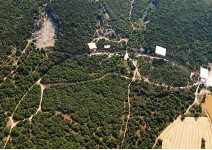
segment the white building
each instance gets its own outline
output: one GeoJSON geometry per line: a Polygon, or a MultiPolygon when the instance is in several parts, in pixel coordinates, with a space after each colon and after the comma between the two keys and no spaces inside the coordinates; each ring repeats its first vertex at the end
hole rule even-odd
{"type": "Polygon", "coordinates": [[[166,56],[166,48],[160,47],[161,46],[156,46],[156,48],[155,53],[162,56],[166,56]]]}
{"type": "Polygon", "coordinates": [[[88,43],[89,49],[93,51],[96,51],[97,47],[95,43],[88,43]]]}
{"type": "Polygon", "coordinates": [[[208,76],[208,69],[206,69],[202,67],[200,69],[200,73],[201,83],[206,84],[207,84],[208,76]]]}
{"type": "Polygon", "coordinates": [[[208,79],[208,69],[206,69],[202,67],[200,69],[200,78],[204,79],[208,79]]]}
{"type": "Polygon", "coordinates": [[[110,49],[111,46],[109,45],[105,45],[104,48],[106,49],[110,49]]]}

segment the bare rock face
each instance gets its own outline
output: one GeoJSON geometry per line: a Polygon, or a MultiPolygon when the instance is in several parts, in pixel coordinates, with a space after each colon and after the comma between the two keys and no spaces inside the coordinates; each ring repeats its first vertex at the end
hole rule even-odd
{"type": "Polygon", "coordinates": [[[55,43],[55,28],[51,20],[46,16],[45,15],[42,27],[39,31],[35,33],[36,35],[36,44],[35,42],[36,47],[40,49],[43,48],[45,49],[46,48],[54,47],[55,43]]]}

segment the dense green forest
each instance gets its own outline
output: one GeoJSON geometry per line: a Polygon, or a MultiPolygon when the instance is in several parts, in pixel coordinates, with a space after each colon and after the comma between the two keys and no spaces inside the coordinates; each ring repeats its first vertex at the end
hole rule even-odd
{"type": "Polygon", "coordinates": [[[55,15],[59,16],[61,24],[61,29],[59,30],[55,48],[55,50],[60,52],[75,53],[75,52],[84,50],[88,49],[87,45],[85,45],[91,41],[96,28],[96,18],[100,13],[100,9],[101,7],[99,3],[92,2],[81,0],[73,1],[75,0],[63,0],[61,1],[51,1],[53,2],[48,5],[48,7],[55,15]]]}
{"type": "MultiPolygon", "coordinates": [[[[189,105],[194,101],[195,86],[190,88],[180,89],[175,87],[185,87],[197,82],[194,78],[190,79],[191,71],[197,71],[200,66],[212,61],[211,50],[211,31],[212,2],[205,0],[108,0],[49,0],[0,0],[0,125],[0,148],[64,148],[152,148],[156,139],[163,130],[180,115],[184,114],[189,105]],[[37,49],[36,40],[33,34],[44,10],[48,10],[59,23],[56,33],[56,41],[55,46],[49,49],[37,49]],[[162,57],[153,58],[156,44],[167,48],[167,56],[164,60],[162,57]],[[91,55],[87,44],[96,38],[97,51],[100,55],[91,55]],[[135,82],[131,81],[137,68],[140,75],[135,82]],[[144,49],[145,56],[141,53],[136,52],[140,47],[144,49]],[[125,50],[127,50],[130,57],[124,61],[125,50]],[[111,45],[110,49],[105,49],[104,45],[111,45]],[[133,60],[138,60],[137,66],[133,64],[133,60]],[[11,123],[18,123],[11,129],[11,123]],[[99,36],[95,32],[99,30],[99,36]],[[147,78],[149,82],[142,79],[147,78]],[[165,84],[166,86],[155,86],[165,84]],[[41,102],[41,111],[39,108],[41,102]]],[[[198,117],[203,115],[201,106],[195,106],[190,109],[190,116],[198,117]]],[[[163,142],[159,140],[155,148],[160,148],[163,142]]]]}
{"type": "Polygon", "coordinates": [[[34,0],[27,0],[29,1],[21,0],[1,0],[0,3],[0,21],[1,19],[0,26],[0,40],[1,38],[0,45],[0,56],[1,54],[0,60],[0,64],[3,64],[7,58],[8,55],[12,54],[11,51],[14,47],[17,51],[22,51],[26,45],[26,44],[25,40],[29,39],[31,36],[31,32],[34,27],[34,24],[36,20],[39,15],[38,10],[39,6],[40,6],[46,2],[48,1],[46,0],[39,0],[35,3],[34,4],[34,0]]]}
{"type": "Polygon", "coordinates": [[[153,60],[146,58],[139,58],[138,61],[139,59],[140,68],[139,66],[140,74],[148,78],[152,82],[161,84],[163,83],[177,87],[186,86],[192,83],[192,80],[190,80],[190,70],[185,67],[177,65],[179,64],[174,64],[171,62],[162,60],[164,59],[157,60],[153,60]]]}
{"type": "Polygon", "coordinates": [[[164,88],[158,87],[142,82],[137,82],[132,84],[132,91],[130,95],[131,103],[131,120],[130,118],[127,134],[126,141],[123,148],[147,148],[151,149],[153,146],[156,139],[160,132],[164,130],[164,127],[166,127],[178,117],[178,116],[183,114],[191,103],[193,102],[194,96],[191,91],[195,89],[187,90],[169,90],[164,88]]]}
{"type": "Polygon", "coordinates": [[[149,19],[150,23],[147,24],[147,29],[142,32],[135,31],[135,34],[130,42],[130,46],[134,46],[134,43],[140,42],[145,49],[149,50],[153,53],[156,45],[162,45],[168,49],[168,55],[174,57],[188,65],[189,67],[198,69],[198,66],[207,63],[211,60],[211,34],[211,17],[212,13],[211,11],[212,3],[207,0],[197,0],[199,1],[191,0],[184,1],[184,0],[177,1],[171,0],[172,1],[162,0],[157,0],[159,4],[152,10],[149,19]],[[133,39],[139,39],[136,41],[133,39]]]}
{"type": "MultiPolygon", "coordinates": [[[[13,140],[9,143],[7,148],[26,148],[30,147],[35,148],[117,148],[120,144],[123,138],[123,133],[125,125],[128,106],[124,109],[124,101],[127,102],[127,90],[126,88],[129,82],[115,75],[111,75],[101,80],[96,80],[84,83],[85,82],[63,84],[45,89],[42,107],[42,113],[38,113],[33,119],[32,122],[22,121],[17,127],[12,130],[12,136],[13,140]]],[[[123,147],[124,148],[150,148],[153,146],[156,136],[170,123],[187,109],[187,108],[192,102],[194,98],[192,91],[184,90],[169,90],[162,88],[156,88],[143,82],[137,82],[132,84],[132,94],[130,94],[131,104],[131,118],[129,122],[127,134],[123,147]]],[[[35,97],[29,94],[24,101],[27,102],[27,98],[35,97]]],[[[28,108],[24,108],[29,112],[32,107],[28,108]]],[[[29,102],[29,107],[32,102],[29,102]]],[[[17,110],[17,115],[20,113],[17,110]]]]}
{"type": "Polygon", "coordinates": [[[42,114],[38,114],[32,121],[32,125],[26,125],[29,123],[20,123],[19,127],[13,130],[12,135],[14,134],[14,142],[8,145],[8,149],[14,146],[17,148],[25,148],[25,144],[31,144],[35,148],[94,148],[98,145],[102,148],[112,147],[111,142],[117,145],[121,138],[119,131],[123,122],[121,119],[124,114],[124,105],[123,101],[127,101],[127,91],[126,87],[128,83],[127,81],[115,75],[111,75],[101,80],[88,82],[86,83],[60,85],[55,87],[51,87],[45,90],[44,95],[44,101],[42,107],[42,114]],[[56,111],[61,112],[61,114],[67,114],[71,118],[68,120],[64,120],[62,116],[55,115],[56,111]],[[110,135],[113,139],[107,139],[110,135]],[[27,133],[22,133],[23,129],[27,133]],[[24,136],[24,139],[20,138],[24,136]]]}
{"type": "Polygon", "coordinates": [[[116,71],[121,73],[122,68],[125,69],[123,65],[121,67],[121,62],[123,62],[123,60],[121,60],[121,56],[114,56],[110,59],[107,59],[107,57],[101,56],[91,56],[91,57],[84,55],[86,56],[79,56],[72,58],[74,59],[69,59],[63,63],[59,66],[53,67],[43,78],[42,83],[51,83],[70,82],[76,82],[94,79],[99,78],[104,75],[108,73],[112,73],[116,71]]]}

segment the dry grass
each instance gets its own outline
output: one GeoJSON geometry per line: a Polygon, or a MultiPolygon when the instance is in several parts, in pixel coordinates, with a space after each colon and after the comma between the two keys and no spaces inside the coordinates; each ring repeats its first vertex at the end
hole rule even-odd
{"type": "Polygon", "coordinates": [[[211,120],[212,118],[212,95],[206,95],[206,97],[205,101],[202,105],[208,114],[209,114],[211,120]]]}
{"type": "Polygon", "coordinates": [[[204,138],[206,142],[206,149],[211,149],[212,147],[212,138],[211,125],[208,117],[200,117],[196,120],[192,117],[186,117],[183,122],[178,118],[177,120],[176,120],[166,128],[160,136],[160,140],[161,138],[163,140],[162,147],[164,149],[201,149],[201,139],[204,138]]]}

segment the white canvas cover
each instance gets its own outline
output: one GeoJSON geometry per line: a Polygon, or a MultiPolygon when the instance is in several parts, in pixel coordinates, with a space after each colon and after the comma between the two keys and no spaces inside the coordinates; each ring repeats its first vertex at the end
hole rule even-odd
{"type": "Polygon", "coordinates": [[[203,83],[206,83],[206,79],[201,78],[201,80],[199,80],[203,83]]]}
{"type": "Polygon", "coordinates": [[[104,47],[105,49],[109,49],[110,47],[110,45],[105,45],[104,47]]]}
{"type": "Polygon", "coordinates": [[[88,43],[88,45],[90,49],[90,50],[95,49],[97,49],[97,47],[95,43],[88,43]]]}
{"type": "Polygon", "coordinates": [[[156,46],[156,50],[155,53],[162,56],[166,56],[166,48],[160,47],[161,46],[156,46]]]}
{"type": "Polygon", "coordinates": [[[200,77],[204,79],[208,79],[208,69],[206,69],[202,67],[200,69],[200,77]]]}

